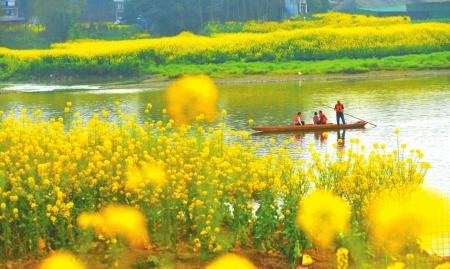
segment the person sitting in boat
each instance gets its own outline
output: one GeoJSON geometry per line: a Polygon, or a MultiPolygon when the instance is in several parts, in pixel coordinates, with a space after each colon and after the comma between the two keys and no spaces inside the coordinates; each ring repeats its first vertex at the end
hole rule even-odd
{"type": "Polygon", "coordinates": [[[320,119],[317,112],[314,112],[313,123],[316,124],[320,124],[320,119]]]}
{"type": "Polygon", "coordinates": [[[305,121],[304,117],[301,112],[298,112],[294,119],[293,125],[301,125],[299,126],[305,125],[305,121]]]}
{"type": "Polygon", "coordinates": [[[317,124],[327,124],[328,119],[324,113],[320,110],[319,113],[318,118],[319,116],[319,123],[317,124]]]}

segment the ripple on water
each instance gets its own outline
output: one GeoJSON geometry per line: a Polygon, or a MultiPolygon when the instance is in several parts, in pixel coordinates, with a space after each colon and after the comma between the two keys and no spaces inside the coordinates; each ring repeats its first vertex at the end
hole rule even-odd
{"type": "Polygon", "coordinates": [[[26,92],[24,93],[30,92],[28,93],[37,92],[44,92],[61,91],[84,90],[91,90],[100,89],[100,86],[82,85],[74,85],[70,86],[60,85],[48,85],[28,84],[14,84],[10,85],[4,85],[1,89],[2,91],[9,92],[26,92]]]}
{"type": "Polygon", "coordinates": [[[122,89],[117,88],[113,89],[99,89],[84,91],[71,92],[71,94],[86,94],[103,95],[108,94],[106,95],[123,94],[128,94],[141,93],[143,92],[158,91],[162,89],[146,88],[134,88],[136,89],[131,88],[127,89],[122,89]]]}

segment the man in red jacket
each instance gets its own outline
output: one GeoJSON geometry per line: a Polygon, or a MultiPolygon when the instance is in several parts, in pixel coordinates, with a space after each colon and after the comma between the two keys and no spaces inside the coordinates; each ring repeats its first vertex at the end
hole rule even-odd
{"type": "Polygon", "coordinates": [[[337,123],[339,126],[340,122],[340,118],[342,120],[343,124],[347,124],[345,123],[344,114],[344,105],[338,100],[336,104],[334,109],[336,112],[336,117],[337,123]]]}

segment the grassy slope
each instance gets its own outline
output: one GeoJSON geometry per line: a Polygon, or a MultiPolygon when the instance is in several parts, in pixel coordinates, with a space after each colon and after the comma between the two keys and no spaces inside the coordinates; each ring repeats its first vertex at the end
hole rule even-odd
{"type": "Polygon", "coordinates": [[[216,77],[245,75],[250,74],[296,74],[301,71],[304,74],[349,73],[362,73],[371,71],[390,70],[427,69],[443,69],[450,68],[450,51],[427,54],[393,56],[377,59],[378,58],[366,59],[345,59],[314,61],[269,62],[230,62],[219,64],[204,64],[200,65],[188,64],[171,64],[158,66],[154,65],[149,66],[144,72],[148,74],[155,74],[164,75],[170,77],[176,77],[185,74],[205,73],[216,77]]]}
{"type": "MultiPolygon", "coordinates": [[[[363,73],[373,71],[406,70],[439,69],[450,69],[450,51],[445,51],[426,54],[417,54],[398,56],[392,56],[381,58],[357,59],[342,59],[315,61],[260,62],[228,62],[216,64],[162,64],[164,65],[144,64],[136,68],[135,72],[131,73],[125,73],[114,71],[115,73],[105,73],[100,76],[94,72],[87,72],[91,69],[83,70],[73,70],[73,72],[63,72],[66,66],[54,66],[52,64],[46,68],[37,68],[32,65],[17,65],[14,59],[0,59],[0,81],[28,81],[33,78],[37,78],[44,79],[49,78],[50,74],[63,79],[67,77],[71,77],[80,79],[87,78],[101,77],[102,81],[120,77],[120,79],[136,77],[143,75],[160,75],[172,78],[180,76],[184,74],[195,74],[204,73],[216,78],[225,77],[235,77],[258,74],[277,75],[291,75],[300,72],[303,74],[336,74],[340,73],[351,74],[363,73]],[[12,67],[18,67],[9,70],[7,66],[12,67]],[[61,70],[60,75],[54,70],[61,70]]],[[[89,67],[94,69],[103,67],[99,65],[89,67]]]]}

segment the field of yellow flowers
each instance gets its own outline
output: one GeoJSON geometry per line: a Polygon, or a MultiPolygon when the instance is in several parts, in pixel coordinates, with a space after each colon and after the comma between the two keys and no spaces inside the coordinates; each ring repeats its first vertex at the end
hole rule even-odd
{"type": "Polygon", "coordinates": [[[171,267],[171,263],[155,253],[178,253],[186,249],[209,264],[206,268],[256,268],[251,261],[232,253],[208,262],[216,256],[246,248],[256,249],[261,253],[281,257],[293,265],[314,264],[314,256],[307,254],[310,248],[337,253],[335,258],[331,257],[331,263],[338,268],[372,268],[373,263],[384,269],[393,262],[409,268],[433,268],[434,264],[423,257],[432,254],[432,243],[450,228],[449,223],[443,223],[450,210],[439,194],[421,187],[429,164],[422,161],[423,155],[419,150],[408,150],[405,144],[390,152],[383,143],[367,148],[354,138],[347,150],[336,147],[335,153],[322,155],[310,148],[311,160],[294,160],[284,146],[254,144],[248,132],[228,129],[224,123],[226,111],[217,112],[217,88],[207,76],[184,77],[167,88],[167,112],[171,119],[162,120],[152,119],[152,104],[148,104],[142,113],[145,119],[139,123],[134,115],[124,115],[118,102],[115,110],[94,114],[90,120],[82,120],[68,99],[62,118],[43,120],[39,110],[31,111],[24,109],[18,117],[9,112],[0,112],[0,258],[2,263],[22,257],[46,258],[38,265],[41,269],[72,268],[151,268],[159,266],[171,267]],[[123,253],[136,252],[142,254],[142,249],[150,257],[129,266],[123,264],[123,253]],[[269,146],[270,152],[263,155],[255,153],[260,146],[269,146]],[[218,127],[207,127],[204,123],[216,120],[218,127]]]}
{"type": "Polygon", "coordinates": [[[272,21],[255,21],[239,22],[209,23],[202,32],[209,34],[225,33],[240,32],[244,32],[265,33],[280,30],[289,30],[324,27],[333,27],[337,28],[346,27],[364,26],[379,27],[391,25],[410,24],[411,20],[409,17],[403,16],[380,17],[352,14],[333,12],[327,12],[329,13],[313,14],[311,19],[306,20],[302,18],[287,19],[280,22],[272,21]]]}
{"type": "Polygon", "coordinates": [[[260,25],[268,31],[229,33],[222,33],[206,36],[184,33],[171,37],[115,41],[93,40],[80,40],[52,45],[50,49],[34,50],[16,50],[0,47],[0,68],[3,78],[25,76],[67,75],[71,76],[96,75],[131,75],[151,72],[156,67],[171,64],[213,64],[229,62],[266,62],[311,61],[333,59],[379,58],[389,56],[430,53],[450,50],[450,25],[445,23],[425,23],[413,24],[406,18],[378,18],[361,16],[355,19],[350,15],[338,15],[333,13],[324,16],[320,23],[311,22],[308,27],[284,27],[282,23],[271,26],[267,22],[260,25]]]}

